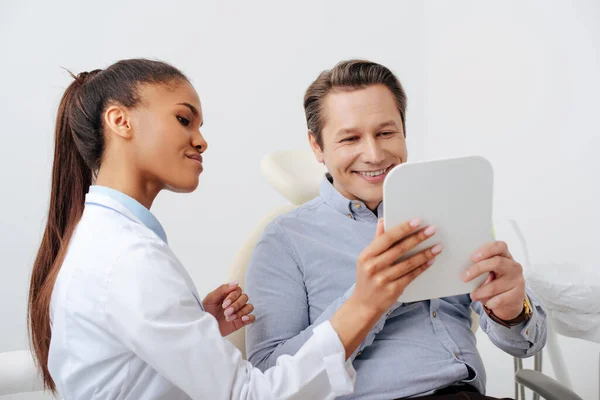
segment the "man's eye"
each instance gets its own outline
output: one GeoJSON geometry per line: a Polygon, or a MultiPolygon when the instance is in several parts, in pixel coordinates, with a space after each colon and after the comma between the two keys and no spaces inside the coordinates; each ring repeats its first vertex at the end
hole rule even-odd
{"type": "Polygon", "coordinates": [[[359,138],[355,136],[352,137],[349,137],[342,140],[342,142],[352,142],[357,140],[359,138]]]}
{"type": "Polygon", "coordinates": [[[379,133],[383,136],[389,136],[395,133],[391,131],[386,131],[384,132],[379,133]]]}
{"type": "Polygon", "coordinates": [[[183,117],[177,116],[177,118],[182,125],[184,126],[188,126],[190,122],[190,121],[183,117]]]}

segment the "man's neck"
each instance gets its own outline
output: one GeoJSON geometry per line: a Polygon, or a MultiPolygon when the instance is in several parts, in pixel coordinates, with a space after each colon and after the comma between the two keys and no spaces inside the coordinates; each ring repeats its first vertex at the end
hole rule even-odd
{"type": "Polygon", "coordinates": [[[342,196],[351,201],[357,200],[363,202],[367,208],[371,211],[378,217],[378,207],[382,200],[380,200],[369,202],[365,201],[354,196],[338,186],[334,181],[330,174],[327,174],[327,179],[331,182],[333,186],[342,196]]]}
{"type": "Polygon", "coordinates": [[[365,202],[366,207],[370,210],[377,216],[378,216],[378,207],[381,202],[382,201],[377,201],[379,202],[365,202]]]}

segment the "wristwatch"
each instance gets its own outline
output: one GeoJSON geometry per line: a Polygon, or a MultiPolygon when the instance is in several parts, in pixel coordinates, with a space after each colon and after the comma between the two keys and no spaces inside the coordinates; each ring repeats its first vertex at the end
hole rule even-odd
{"type": "Polygon", "coordinates": [[[493,311],[488,308],[484,305],[484,309],[488,316],[494,321],[508,328],[510,328],[530,319],[533,312],[532,307],[530,301],[526,295],[524,299],[523,309],[521,313],[515,318],[510,320],[505,320],[501,319],[494,314],[493,311]]]}

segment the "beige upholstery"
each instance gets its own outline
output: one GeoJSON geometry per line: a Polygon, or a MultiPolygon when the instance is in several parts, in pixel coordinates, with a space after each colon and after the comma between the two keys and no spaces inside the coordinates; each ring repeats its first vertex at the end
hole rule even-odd
{"type": "Polygon", "coordinates": [[[261,171],[271,185],[281,194],[293,204],[300,205],[316,197],[319,193],[319,186],[322,178],[326,171],[325,167],[317,162],[313,154],[310,150],[286,150],[267,154],[263,159],[261,163],[261,171]]]}
{"type": "MultiPolygon", "coordinates": [[[[289,211],[317,196],[319,192],[319,186],[325,172],[326,168],[315,160],[313,153],[309,150],[288,150],[266,154],[261,163],[261,171],[271,185],[281,194],[292,203],[275,210],[264,218],[251,234],[247,241],[239,251],[231,267],[229,274],[229,279],[239,281],[241,286],[244,287],[246,269],[248,265],[252,251],[266,226],[277,216],[289,211]]],[[[510,243],[511,251],[515,258],[523,263],[523,267],[527,269],[529,262],[525,243],[517,225],[515,221],[504,219],[494,221],[494,228],[496,236],[499,240],[504,240],[510,243]]],[[[230,341],[240,349],[245,357],[245,328],[227,337],[230,341]]],[[[472,311],[472,331],[476,332],[479,325],[479,315],[472,311]]]]}
{"type": "MultiPolygon", "coordinates": [[[[237,254],[229,271],[228,281],[232,281],[237,280],[243,289],[245,286],[245,280],[246,270],[253,250],[267,225],[278,216],[294,209],[297,206],[290,204],[281,207],[268,214],[256,227],[237,254]]],[[[245,327],[227,336],[227,339],[237,347],[241,352],[245,359],[245,327]]]]}

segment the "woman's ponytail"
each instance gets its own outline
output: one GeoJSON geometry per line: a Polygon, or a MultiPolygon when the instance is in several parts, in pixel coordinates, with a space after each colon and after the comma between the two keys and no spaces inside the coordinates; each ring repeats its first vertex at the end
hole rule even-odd
{"type": "Polygon", "coordinates": [[[51,334],[51,325],[49,311],[50,301],[55,280],[61,265],[64,254],[74,229],[83,212],[85,196],[92,182],[92,172],[81,155],[76,145],[71,122],[72,107],[76,101],[76,96],[84,78],[78,77],[66,90],[59,105],[55,132],[55,148],[52,175],[50,203],[47,221],[42,240],[34,265],[30,284],[28,310],[28,321],[33,349],[42,373],[45,388],[55,391],[55,385],[49,373],[47,365],[51,334]]]}

